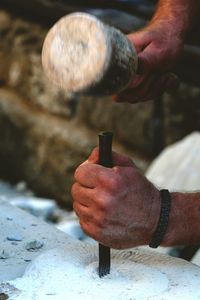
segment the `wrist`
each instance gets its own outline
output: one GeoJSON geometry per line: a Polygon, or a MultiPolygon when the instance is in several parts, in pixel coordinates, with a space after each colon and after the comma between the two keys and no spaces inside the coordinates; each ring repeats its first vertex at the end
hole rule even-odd
{"type": "Polygon", "coordinates": [[[195,230],[198,234],[198,228],[199,218],[198,214],[194,213],[194,211],[197,211],[196,198],[195,194],[175,192],[171,194],[171,211],[169,219],[169,223],[167,231],[162,244],[164,246],[189,245],[195,244],[197,239],[199,243],[199,237],[195,237],[195,230]]]}
{"type": "Polygon", "coordinates": [[[184,44],[184,40],[188,31],[188,27],[186,25],[183,21],[183,20],[178,21],[176,20],[178,19],[173,16],[155,16],[150,22],[147,27],[148,27],[148,30],[162,33],[162,36],[166,38],[166,37],[170,39],[168,40],[174,40],[174,39],[180,42],[180,44],[184,44]]]}
{"type": "Polygon", "coordinates": [[[194,0],[179,0],[175,2],[172,0],[159,0],[158,6],[152,19],[150,22],[150,24],[158,23],[162,23],[170,28],[171,26],[171,30],[175,33],[174,34],[184,40],[188,32],[191,28],[194,22],[196,13],[199,9],[199,5],[198,1],[194,0]],[[181,16],[178,19],[177,16],[181,16]]]}

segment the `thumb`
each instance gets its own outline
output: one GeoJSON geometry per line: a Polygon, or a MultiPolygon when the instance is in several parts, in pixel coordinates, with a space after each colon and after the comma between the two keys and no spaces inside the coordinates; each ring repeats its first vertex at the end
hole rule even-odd
{"type": "MultiPolygon", "coordinates": [[[[134,164],[133,162],[128,156],[120,154],[114,151],[112,151],[112,156],[113,166],[123,166],[121,167],[130,166],[134,166],[134,164]]],[[[98,164],[99,162],[99,148],[97,147],[95,148],[94,148],[87,161],[87,162],[95,164],[98,164]]]]}
{"type": "Polygon", "coordinates": [[[148,46],[151,42],[151,35],[146,32],[148,31],[144,30],[141,30],[127,35],[128,38],[136,50],[137,53],[139,53],[148,46]]]}
{"type": "Polygon", "coordinates": [[[88,160],[89,163],[97,164],[99,161],[99,148],[97,147],[95,148],[94,148],[89,157],[88,160]]]}
{"type": "Polygon", "coordinates": [[[156,56],[156,52],[151,50],[151,46],[148,46],[146,49],[138,54],[138,74],[142,75],[146,75],[150,73],[153,69],[154,71],[159,69],[160,62],[158,58],[160,57],[157,54],[156,56]]]}

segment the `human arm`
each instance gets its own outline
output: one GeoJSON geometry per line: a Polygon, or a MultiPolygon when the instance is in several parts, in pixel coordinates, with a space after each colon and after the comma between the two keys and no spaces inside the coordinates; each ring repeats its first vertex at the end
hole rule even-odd
{"type": "MultiPolygon", "coordinates": [[[[156,228],[160,213],[160,194],[158,189],[142,175],[130,159],[117,153],[113,153],[114,167],[110,169],[98,165],[98,150],[96,149],[89,158],[89,160],[77,168],[75,175],[75,183],[72,189],[72,194],[74,201],[74,209],[79,217],[81,226],[86,233],[98,241],[105,245],[113,248],[122,249],[143,245],[148,245],[156,228]]],[[[172,203],[168,227],[162,245],[169,246],[200,243],[200,224],[199,220],[200,210],[200,193],[189,194],[177,193],[171,193],[172,203]]]]}
{"type": "Polygon", "coordinates": [[[132,103],[154,99],[162,94],[165,90],[169,90],[175,88],[178,82],[168,73],[177,62],[182,52],[184,42],[185,38],[195,19],[195,13],[199,7],[199,1],[195,0],[160,0],[158,4],[157,9],[151,21],[146,27],[139,31],[128,35],[129,39],[133,43],[137,50],[139,63],[138,74],[133,80],[127,89],[113,98],[119,102],[126,101],[132,103]]]}
{"type": "Polygon", "coordinates": [[[176,192],[171,193],[172,204],[169,221],[168,229],[165,235],[162,245],[165,246],[188,245],[194,245],[200,243],[200,221],[199,223],[200,215],[200,192],[186,193],[176,192]]]}

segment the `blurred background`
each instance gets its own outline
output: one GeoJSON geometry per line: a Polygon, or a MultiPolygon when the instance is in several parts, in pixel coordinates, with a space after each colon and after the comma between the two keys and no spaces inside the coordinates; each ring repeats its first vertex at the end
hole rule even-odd
{"type": "Polygon", "coordinates": [[[41,66],[41,51],[44,39],[48,30],[60,17],[74,11],[86,11],[98,16],[101,20],[118,28],[125,33],[133,32],[146,25],[155,10],[156,2],[152,0],[114,1],[94,1],[12,0],[0,0],[0,177],[2,185],[6,182],[15,186],[16,193],[23,193],[27,195],[53,199],[58,207],[71,211],[72,203],[70,192],[74,172],[77,166],[87,158],[91,151],[98,143],[97,135],[99,131],[110,130],[114,132],[114,149],[131,156],[140,169],[145,172],[152,161],[165,147],[181,139],[194,131],[200,131],[200,35],[198,26],[188,35],[183,56],[174,72],[180,77],[181,83],[179,90],[174,94],[164,94],[162,98],[151,102],[132,105],[128,104],[116,104],[109,98],[93,98],[89,97],[71,98],[66,94],[55,87],[46,79],[41,66]]]}

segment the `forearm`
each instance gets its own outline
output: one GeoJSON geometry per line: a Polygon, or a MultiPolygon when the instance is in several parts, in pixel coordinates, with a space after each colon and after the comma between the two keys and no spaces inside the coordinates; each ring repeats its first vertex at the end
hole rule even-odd
{"type": "Polygon", "coordinates": [[[198,0],[160,0],[157,7],[156,11],[150,23],[151,24],[158,21],[162,21],[164,22],[166,21],[173,26],[176,31],[180,36],[181,38],[185,38],[185,36],[193,24],[194,20],[195,20],[195,16],[200,6],[198,0]]]}
{"type": "Polygon", "coordinates": [[[163,241],[162,246],[189,245],[200,244],[200,192],[196,193],[180,193],[171,193],[172,203],[170,215],[168,228],[163,241]]]}

